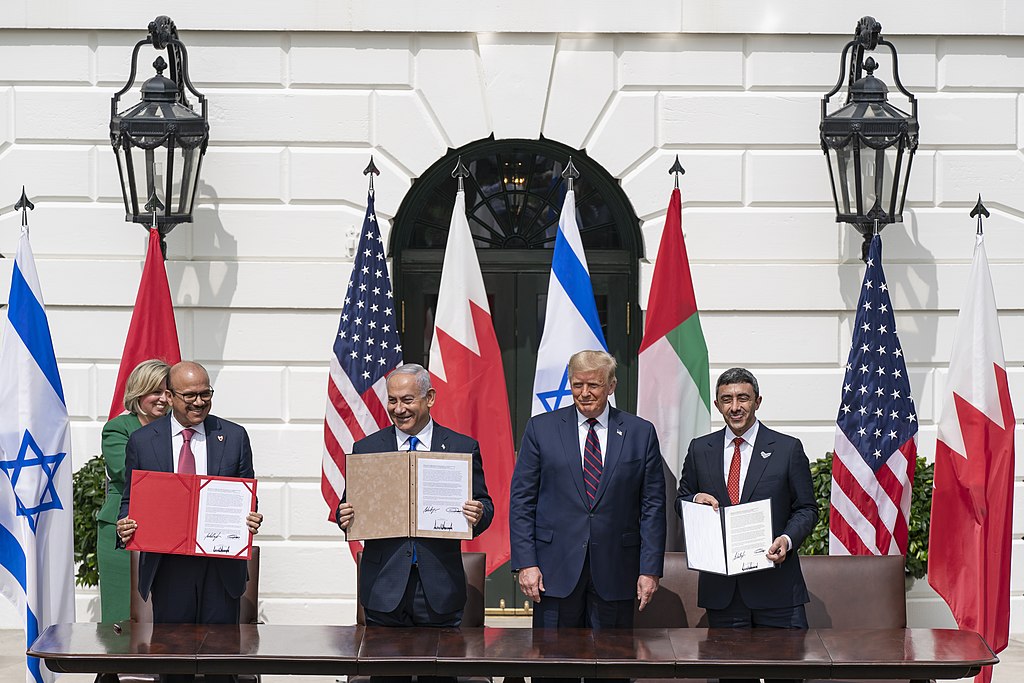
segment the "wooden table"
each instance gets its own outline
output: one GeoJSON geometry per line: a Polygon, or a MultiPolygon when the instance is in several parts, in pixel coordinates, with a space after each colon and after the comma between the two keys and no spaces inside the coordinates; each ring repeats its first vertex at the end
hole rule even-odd
{"type": "Polygon", "coordinates": [[[244,673],[342,675],[541,676],[661,678],[754,677],[778,678],[953,679],[977,675],[981,667],[999,662],[982,638],[974,632],[943,629],[799,630],[753,629],[649,629],[592,631],[588,629],[537,630],[517,628],[447,629],[301,625],[180,626],[121,623],[121,633],[116,633],[111,624],[80,623],[49,626],[33,644],[28,654],[45,659],[50,669],[59,672],[206,673],[244,673]]]}

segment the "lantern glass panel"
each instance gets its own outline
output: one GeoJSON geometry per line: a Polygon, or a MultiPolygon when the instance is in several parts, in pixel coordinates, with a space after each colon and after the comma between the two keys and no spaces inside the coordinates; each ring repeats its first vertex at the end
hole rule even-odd
{"type": "Polygon", "coordinates": [[[131,182],[132,176],[130,170],[129,159],[130,161],[129,149],[123,144],[115,147],[115,155],[117,160],[119,175],[119,179],[122,186],[122,198],[125,206],[126,218],[138,212],[138,207],[135,203],[136,194],[132,191],[131,182]]]}
{"type": "Polygon", "coordinates": [[[831,166],[837,194],[838,212],[842,214],[851,214],[857,211],[857,188],[856,184],[857,176],[851,146],[842,148],[830,150],[828,157],[831,166]]]}

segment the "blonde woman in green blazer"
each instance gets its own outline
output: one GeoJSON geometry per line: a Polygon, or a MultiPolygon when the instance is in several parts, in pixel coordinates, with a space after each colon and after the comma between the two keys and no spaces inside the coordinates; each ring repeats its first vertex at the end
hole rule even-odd
{"type": "Polygon", "coordinates": [[[161,360],[152,359],[140,363],[130,374],[125,384],[124,403],[127,412],[108,421],[102,431],[102,451],[107,475],[106,498],[98,514],[98,543],[97,554],[100,584],[101,616],[103,623],[129,619],[130,564],[128,551],[116,548],[116,526],[125,480],[125,449],[130,433],[166,414],[170,406],[170,393],[167,386],[169,365],[161,360]]]}

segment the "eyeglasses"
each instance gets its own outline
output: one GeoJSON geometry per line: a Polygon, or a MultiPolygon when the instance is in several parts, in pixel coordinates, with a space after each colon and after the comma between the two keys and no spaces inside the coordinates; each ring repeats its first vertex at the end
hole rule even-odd
{"type": "Polygon", "coordinates": [[[214,394],[214,390],[211,389],[200,392],[189,392],[181,393],[170,389],[171,393],[178,396],[187,403],[191,403],[200,398],[204,401],[210,401],[214,394]]]}

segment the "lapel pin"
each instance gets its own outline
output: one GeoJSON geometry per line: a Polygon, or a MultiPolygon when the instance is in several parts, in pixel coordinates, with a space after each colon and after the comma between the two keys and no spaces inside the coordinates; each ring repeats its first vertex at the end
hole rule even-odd
{"type": "Polygon", "coordinates": [[[762,451],[760,454],[762,458],[766,459],[770,457],[772,454],[771,452],[766,452],[762,451]]]}
{"type": "Polygon", "coordinates": [[[444,444],[442,444],[441,447],[442,450],[446,450],[446,445],[444,444]]]}
{"type": "Polygon", "coordinates": [[[617,428],[616,432],[618,436],[623,436],[623,434],[622,430],[618,429],[617,428]]]}
{"type": "Polygon", "coordinates": [[[223,436],[225,435],[217,435],[217,439],[219,442],[223,442],[225,437],[223,436]]]}

